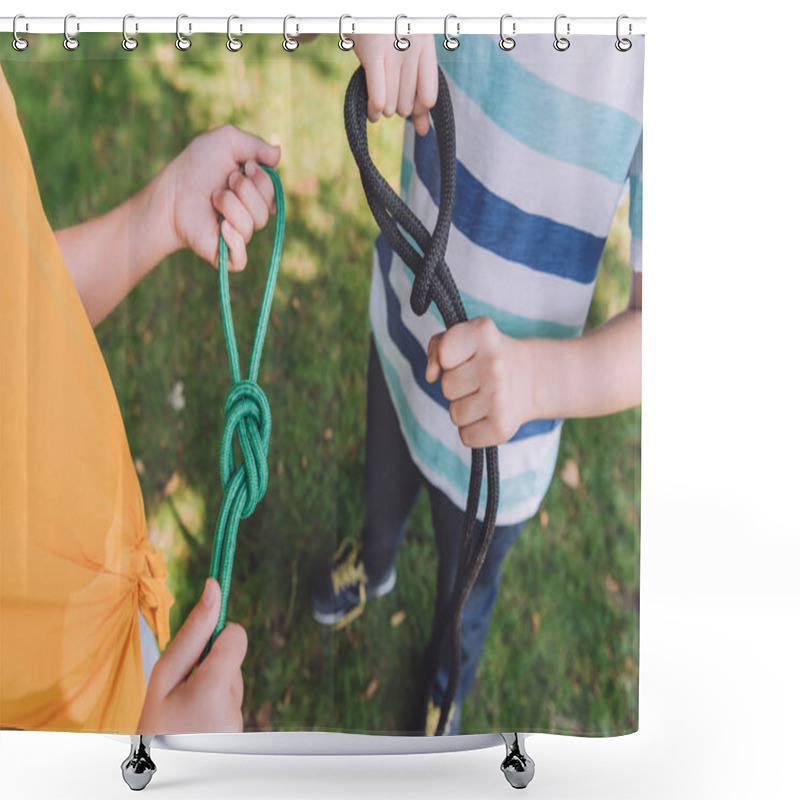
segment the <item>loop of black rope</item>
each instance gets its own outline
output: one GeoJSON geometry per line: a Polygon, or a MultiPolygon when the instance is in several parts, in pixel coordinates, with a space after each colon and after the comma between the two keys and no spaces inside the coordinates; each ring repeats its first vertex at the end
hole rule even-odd
{"type": "MultiPolygon", "coordinates": [[[[394,251],[414,273],[411,301],[412,310],[418,315],[424,314],[432,302],[436,305],[447,328],[468,320],[462,300],[445,260],[445,255],[455,197],[456,165],[454,116],[447,82],[440,67],[437,103],[430,112],[435,131],[440,164],[441,184],[438,218],[431,234],[394,191],[378,171],[370,157],[367,136],[367,88],[365,71],[361,66],[353,75],[347,89],[344,109],[345,127],[349,144],[359,170],[368,205],[382,233],[394,251]]],[[[461,650],[461,622],[466,601],[483,565],[494,531],[499,499],[499,469],[497,446],[484,449],[473,449],[469,489],[454,585],[438,627],[432,633],[431,677],[435,678],[441,658],[442,645],[449,630],[452,645],[451,660],[447,686],[441,705],[436,734],[443,735],[460,676],[461,650]],[[485,458],[487,475],[487,501],[483,524],[475,530],[485,458]]]]}

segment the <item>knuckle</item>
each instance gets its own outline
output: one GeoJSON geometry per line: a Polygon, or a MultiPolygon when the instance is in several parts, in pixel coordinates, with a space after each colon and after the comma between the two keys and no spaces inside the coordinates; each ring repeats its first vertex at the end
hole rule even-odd
{"type": "Polygon", "coordinates": [[[445,372],[441,378],[441,388],[444,395],[447,399],[451,400],[455,399],[453,389],[453,380],[451,372],[445,372]]]}

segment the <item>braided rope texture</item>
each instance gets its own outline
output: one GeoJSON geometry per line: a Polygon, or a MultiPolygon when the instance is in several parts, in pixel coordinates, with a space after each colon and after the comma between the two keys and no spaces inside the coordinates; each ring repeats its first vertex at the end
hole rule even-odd
{"type": "Polygon", "coordinates": [[[204,650],[203,659],[225,625],[236,542],[240,521],[251,516],[266,491],[268,480],[268,454],[272,420],[268,399],[258,382],[258,375],[270,312],[279,270],[285,227],[285,200],[280,178],[272,168],[261,165],[273,182],[276,200],[276,232],[246,379],[242,378],[231,307],[228,268],[228,247],[220,234],[219,241],[218,262],[221,311],[232,385],[225,403],[225,424],[222,436],[220,459],[220,474],[224,495],[217,522],[209,576],[219,581],[221,591],[221,607],[216,627],[204,650]],[[239,444],[242,460],[236,463],[234,442],[239,444]]]}
{"type": "MultiPolygon", "coordinates": [[[[449,90],[444,74],[439,67],[437,104],[430,111],[436,135],[441,175],[440,208],[434,229],[431,234],[376,169],[369,153],[367,134],[367,87],[365,70],[361,66],[353,75],[347,89],[344,107],[345,126],[349,144],[358,168],[369,207],[381,231],[394,251],[414,273],[411,301],[412,310],[419,315],[425,314],[432,302],[437,306],[447,328],[468,320],[462,300],[445,260],[445,255],[455,197],[456,153],[455,124],[449,90]]],[[[443,617],[445,623],[441,630],[434,629],[426,658],[430,680],[435,676],[441,658],[442,646],[449,629],[452,646],[447,688],[442,702],[436,734],[442,736],[459,679],[461,658],[461,622],[466,601],[483,565],[494,531],[499,499],[499,468],[497,447],[472,450],[471,475],[455,583],[443,617]],[[476,532],[476,527],[484,460],[487,472],[487,501],[483,524],[476,532]]]]}

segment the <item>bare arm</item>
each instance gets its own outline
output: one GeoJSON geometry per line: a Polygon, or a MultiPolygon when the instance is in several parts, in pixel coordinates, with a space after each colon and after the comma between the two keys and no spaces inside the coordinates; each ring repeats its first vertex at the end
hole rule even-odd
{"type": "Polygon", "coordinates": [[[613,413],[641,403],[641,350],[642,334],[641,309],[642,275],[634,272],[629,306],[626,310],[581,337],[568,340],[527,339],[528,372],[531,377],[528,412],[531,418],[555,418],[590,417],[613,413]]]}
{"type": "Polygon", "coordinates": [[[641,308],[642,286],[641,273],[634,273],[628,309],[579,338],[564,340],[532,338],[516,339],[503,335],[489,318],[482,317],[454,326],[446,332],[433,337],[429,343],[426,378],[430,383],[441,377],[443,394],[450,400],[450,417],[457,426],[463,443],[473,448],[499,444],[510,439],[523,423],[535,419],[600,416],[629,408],[641,402],[641,308]]]}
{"type": "Polygon", "coordinates": [[[258,163],[276,166],[281,152],[258,137],[228,125],[199,136],[139,192],[108,213],[83,223],[56,232],[57,241],[91,323],[96,325],[113,310],[140,280],[168,255],[184,247],[189,247],[211,264],[216,264],[218,238],[220,231],[229,248],[231,270],[242,270],[246,263],[246,245],[254,231],[265,226],[275,200],[270,178],[258,167],[258,163]],[[220,227],[220,215],[225,219],[220,227]]]}

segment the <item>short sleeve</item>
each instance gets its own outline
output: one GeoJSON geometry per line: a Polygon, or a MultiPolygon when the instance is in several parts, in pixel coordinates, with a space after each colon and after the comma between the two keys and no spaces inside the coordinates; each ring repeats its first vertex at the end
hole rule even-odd
{"type": "Polygon", "coordinates": [[[630,256],[630,262],[634,271],[641,272],[642,268],[642,167],[643,133],[640,137],[629,168],[629,224],[631,233],[630,256]]]}

